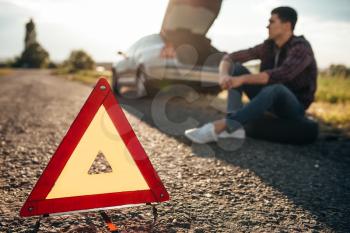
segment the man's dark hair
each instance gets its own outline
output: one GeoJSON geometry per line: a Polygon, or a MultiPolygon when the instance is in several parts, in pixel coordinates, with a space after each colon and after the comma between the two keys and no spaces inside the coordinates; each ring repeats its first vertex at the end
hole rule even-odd
{"type": "Polygon", "coordinates": [[[282,22],[290,22],[291,24],[292,30],[294,30],[296,22],[297,22],[297,12],[293,8],[286,6],[282,6],[276,8],[271,11],[271,14],[277,14],[279,18],[280,18],[282,22]]]}

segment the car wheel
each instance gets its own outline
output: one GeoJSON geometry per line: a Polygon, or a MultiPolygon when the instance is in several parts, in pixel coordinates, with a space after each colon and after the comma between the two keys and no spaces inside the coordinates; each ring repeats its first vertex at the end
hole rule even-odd
{"type": "Polygon", "coordinates": [[[142,67],[138,70],[136,80],[136,91],[137,95],[139,98],[146,97],[146,96],[151,97],[155,95],[158,91],[158,89],[155,85],[155,84],[151,82],[148,78],[147,74],[144,71],[142,67]]]}
{"type": "Polygon", "coordinates": [[[119,77],[116,70],[113,67],[112,69],[112,88],[113,92],[119,96],[121,95],[121,85],[118,83],[119,77]]]}
{"type": "Polygon", "coordinates": [[[136,96],[137,98],[141,98],[147,96],[147,94],[148,94],[145,86],[146,80],[146,76],[144,72],[140,71],[137,74],[136,80],[135,83],[135,88],[136,96]]]}
{"type": "Polygon", "coordinates": [[[120,77],[115,69],[112,69],[112,87],[113,91],[117,96],[128,99],[135,99],[145,97],[147,94],[147,92],[144,85],[145,79],[146,79],[143,73],[138,72],[135,78],[135,82],[133,84],[129,84],[125,85],[120,82],[120,77]]]}

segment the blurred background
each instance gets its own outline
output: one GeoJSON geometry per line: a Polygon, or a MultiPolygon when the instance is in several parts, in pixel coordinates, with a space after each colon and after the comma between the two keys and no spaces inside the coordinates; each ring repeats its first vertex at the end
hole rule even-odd
{"type": "MultiPolygon", "coordinates": [[[[146,35],[160,32],[167,7],[169,1],[161,0],[144,1],[138,0],[119,1],[111,0],[54,0],[0,0],[0,64],[1,68],[0,75],[8,73],[15,67],[24,67],[20,60],[25,47],[26,24],[32,19],[35,26],[36,38],[38,45],[35,49],[41,52],[41,59],[38,66],[42,68],[56,68],[56,74],[65,75],[71,79],[77,79],[86,82],[93,82],[101,73],[111,77],[110,69],[111,65],[117,58],[117,51],[125,51],[135,42],[146,35]],[[74,70],[68,70],[59,69],[74,59],[82,59],[84,64],[74,70]]],[[[349,132],[350,112],[350,50],[350,2],[346,0],[331,1],[327,0],[247,0],[243,1],[223,0],[219,14],[206,35],[210,39],[213,46],[223,52],[229,52],[250,47],[260,43],[267,38],[267,26],[271,10],[276,6],[287,5],[296,9],[299,15],[298,21],[295,32],[296,35],[304,35],[312,44],[320,71],[316,101],[309,110],[310,114],[320,119],[326,123],[349,132]]],[[[253,62],[247,65],[255,66],[259,63],[253,62]]]]}

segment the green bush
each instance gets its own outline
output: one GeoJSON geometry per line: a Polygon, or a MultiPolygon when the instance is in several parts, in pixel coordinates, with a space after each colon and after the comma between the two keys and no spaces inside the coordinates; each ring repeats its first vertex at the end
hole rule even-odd
{"type": "Polygon", "coordinates": [[[67,70],[68,72],[72,73],[76,72],[80,70],[90,70],[94,69],[95,65],[95,63],[91,56],[84,51],[82,50],[76,50],[72,51],[68,59],[63,62],[63,66],[62,68],[67,70]]]}

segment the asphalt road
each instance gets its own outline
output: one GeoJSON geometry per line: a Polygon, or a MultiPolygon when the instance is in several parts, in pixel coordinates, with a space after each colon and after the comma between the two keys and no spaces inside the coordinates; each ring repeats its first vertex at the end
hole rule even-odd
{"type": "MultiPolygon", "coordinates": [[[[221,140],[218,144],[200,145],[192,144],[182,136],[183,130],[222,117],[223,113],[216,109],[215,104],[194,94],[184,97],[170,98],[168,93],[154,99],[120,100],[127,116],[159,175],[163,181],[171,197],[171,201],[157,205],[159,216],[157,223],[152,230],[150,225],[152,218],[149,206],[111,210],[106,211],[114,221],[124,232],[323,232],[350,232],[350,140],[346,138],[331,140],[320,139],[313,144],[305,146],[282,145],[248,138],[242,141],[236,140],[221,140]]],[[[12,73],[7,77],[0,77],[0,232],[26,232],[33,228],[37,218],[19,218],[19,210],[89,94],[92,87],[49,75],[49,71],[23,70],[12,73]]],[[[65,216],[51,216],[41,221],[41,232],[108,232],[96,211],[65,216]]]]}

